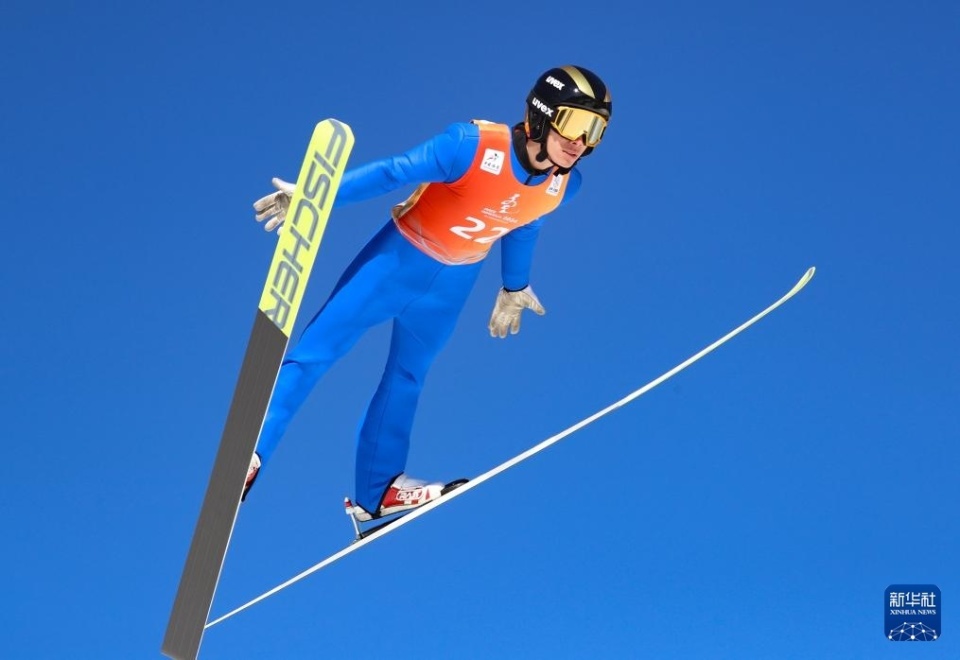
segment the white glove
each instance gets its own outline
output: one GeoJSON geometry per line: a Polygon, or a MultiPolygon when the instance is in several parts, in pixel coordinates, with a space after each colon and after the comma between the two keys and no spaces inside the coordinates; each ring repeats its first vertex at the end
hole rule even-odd
{"type": "Polygon", "coordinates": [[[544,315],[546,311],[534,293],[532,287],[528,286],[518,291],[508,291],[502,288],[499,292],[488,326],[492,337],[505,338],[509,329],[511,335],[519,332],[522,309],[530,309],[539,315],[544,315]]]}
{"type": "MultiPolygon", "coordinates": [[[[274,177],[271,182],[278,192],[272,193],[257,200],[253,205],[256,212],[256,221],[261,222],[269,218],[265,226],[267,232],[279,227],[285,220],[295,188],[295,184],[284,181],[278,178],[274,177]]],[[[282,228],[278,230],[278,235],[282,230],[282,228]]]]}

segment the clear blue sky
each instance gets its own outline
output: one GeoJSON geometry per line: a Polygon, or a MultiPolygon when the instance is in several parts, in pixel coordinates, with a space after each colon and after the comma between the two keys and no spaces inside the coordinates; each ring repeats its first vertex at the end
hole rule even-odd
{"type": "MultiPolygon", "coordinates": [[[[673,380],[533,459],[208,632],[201,658],[960,658],[959,318],[957,294],[960,205],[960,11],[956,2],[744,2],[358,3],[39,3],[14,0],[1,9],[0,140],[5,227],[0,268],[6,299],[0,346],[4,455],[0,465],[3,658],[156,658],[275,241],[253,219],[251,204],[277,175],[294,178],[314,122],[332,115],[353,126],[356,164],[398,152],[463,119],[520,120],[526,93],[539,72],[559,64],[578,63],[601,73],[613,91],[615,114],[605,141],[585,162],[581,196],[544,226],[532,281],[549,314],[525,318],[520,336],[497,342],[485,325],[499,284],[496,250],[428,382],[418,415],[409,470],[439,480],[479,474],[645,384],[778,298],[812,264],[818,277],[790,304],[673,380]],[[936,583],[946,600],[942,639],[920,647],[883,638],[883,589],[896,583],[936,583]]],[[[353,430],[382,370],[388,329],[372,331],[319,385],[241,512],[213,610],[220,615],[310,566],[351,540],[341,502],[352,486],[353,430]]],[[[335,213],[327,232],[298,328],[324,300],[339,273],[405,192],[335,213]]]]}

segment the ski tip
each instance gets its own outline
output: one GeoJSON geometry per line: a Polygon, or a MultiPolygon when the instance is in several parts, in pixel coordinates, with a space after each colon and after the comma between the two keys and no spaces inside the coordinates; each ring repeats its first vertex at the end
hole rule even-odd
{"type": "Polygon", "coordinates": [[[816,267],[811,266],[797,282],[785,297],[785,299],[793,296],[806,286],[813,277],[816,271],[816,267]]]}

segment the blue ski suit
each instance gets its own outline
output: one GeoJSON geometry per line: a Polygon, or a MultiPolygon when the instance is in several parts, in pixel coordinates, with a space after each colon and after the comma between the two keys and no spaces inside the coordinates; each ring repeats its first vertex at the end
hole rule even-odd
{"type": "MultiPolygon", "coordinates": [[[[429,368],[451,334],[483,262],[448,265],[424,253],[403,236],[392,219],[375,234],[346,269],[324,305],[305,328],[297,344],[289,350],[283,362],[256,451],[265,467],[294,414],[326,371],[355,344],[366,330],[387,320],[393,320],[391,343],[383,376],[358,429],[354,502],[375,513],[388,486],[405,469],[416,407],[429,368]]],[[[409,184],[452,183],[467,174],[480,145],[480,130],[475,123],[453,123],[442,133],[401,154],[348,170],[342,179],[335,206],[342,206],[380,196],[409,184]]],[[[543,218],[512,230],[501,238],[501,271],[504,288],[517,291],[528,285],[533,251],[543,218]]],[[[548,175],[527,173],[514,148],[510,150],[510,170],[519,183],[530,186],[542,184],[548,175]]],[[[561,204],[569,202],[580,188],[581,176],[575,168],[569,173],[561,204]]]]}

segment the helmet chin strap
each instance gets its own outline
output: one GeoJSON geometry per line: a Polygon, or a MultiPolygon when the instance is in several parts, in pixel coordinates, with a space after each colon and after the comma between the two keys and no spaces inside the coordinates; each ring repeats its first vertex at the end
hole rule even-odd
{"type": "Polygon", "coordinates": [[[547,160],[549,160],[554,166],[558,166],[549,157],[546,144],[547,138],[545,135],[539,142],[540,148],[535,158],[538,163],[541,163],[547,160]]]}
{"type": "Polygon", "coordinates": [[[546,144],[547,142],[547,136],[544,136],[542,140],[539,142],[540,148],[536,156],[537,163],[541,163],[544,161],[549,161],[555,169],[553,173],[555,176],[560,175],[566,175],[571,171],[572,167],[568,168],[560,166],[549,157],[546,144]]]}

